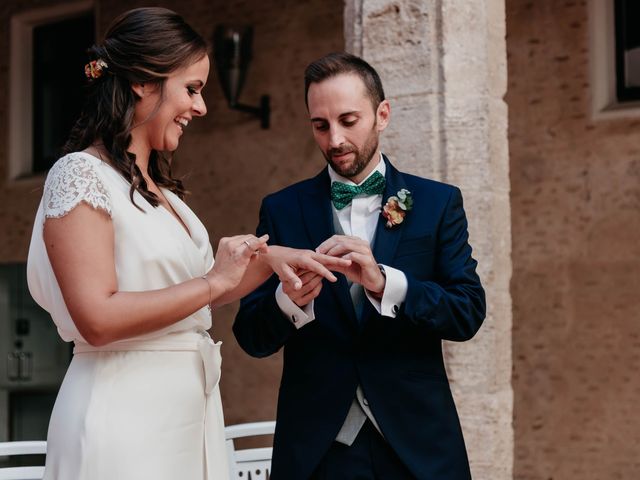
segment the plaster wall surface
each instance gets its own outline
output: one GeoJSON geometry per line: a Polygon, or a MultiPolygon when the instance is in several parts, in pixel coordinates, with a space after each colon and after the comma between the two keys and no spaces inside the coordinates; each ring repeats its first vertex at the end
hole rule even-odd
{"type": "Polygon", "coordinates": [[[640,242],[640,143],[638,139],[639,119],[593,120],[590,114],[594,86],[589,77],[590,54],[588,5],[586,1],[507,0],[509,137],[513,250],[513,368],[515,447],[514,478],[523,480],[554,479],[631,479],[640,477],[640,420],[636,408],[640,385],[636,372],[640,369],[640,242]]]}

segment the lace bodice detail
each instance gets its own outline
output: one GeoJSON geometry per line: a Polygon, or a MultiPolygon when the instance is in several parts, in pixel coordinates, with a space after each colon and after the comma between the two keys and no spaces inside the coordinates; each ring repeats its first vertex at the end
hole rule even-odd
{"type": "Polygon", "coordinates": [[[111,200],[108,191],[102,182],[96,171],[96,164],[84,155],[70,154],[56,162],[51,169],[45,182],[43,198],[44,216],[58,218],[67,214],[77,206],[80,202],[84,202],[96,209],[101,209],[111,216],[112,212],[111,200]]]}
{"type": "MultiPolygon", "coordinates": [[[[109,215],[113,232],[112,251],[118,291],[135,292],[161,289],[202,276],[211,269],[214,263],[213,252],[206,228],[189,207],[170,190],[163,190],[164,195],[191,234],[189,235],[182,224],[164,207],[155,208],[136,192],[137,205],[132,202],[130,195],[131,184],[115,169],[105,162],[84,152],[73,152],[63,157],[52,167],[46,181],[42,199],[36,214],[27,263],[27,279],[31,295],[37,303],[50,313],[63,340],[87,343],[78,330],[68,310],[50,260],[44,240],[44,226],[47,217],[63,217],[82,202],[109,215]]],[[[146,339],[161,337],[169,333],[197,330],[208,330],[211,326],[211,313],[204,307],[182,320],[164,328],[135,338],[146,339]]],[[[67,237],[66,241],[75,242],[75,238],[67,237]]]]}

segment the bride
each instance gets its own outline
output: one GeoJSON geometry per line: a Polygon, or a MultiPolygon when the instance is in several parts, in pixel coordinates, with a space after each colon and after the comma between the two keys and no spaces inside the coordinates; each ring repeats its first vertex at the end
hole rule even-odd
{"type": "Polygon", "coordinates": [[[89,82],[88,99],[65,147],[64,156],[50,169],[35,222],[28,259],[28,283],[34,299],[50,313],[63,340],[75,343],[74,356],[58,396],[49,425],[45,480],[227,479],[228,473],[223,435],[224,427],[218,382],[220,375],[220,342],[214,342],[206,332],[211,326],[211,307],[231,302],[250,292],[276,271],[282,281],[301,286],[295,271],[312,270],[335,282],[329,269],[349,262],[309,252],[267,245],[267,236],[240,235],[220,240],[215,261],[206,229],[183,201],[185,190],[181,182],[172,177],[170,160],[162,152],[174,152],[188,123],[207,112],[202,93],[210,70],[205,41],[177,14],[162,8],[143,8],[128,11],[113,22],[102,43],[91,48],[92,61],[84,68],[89,82]]]}

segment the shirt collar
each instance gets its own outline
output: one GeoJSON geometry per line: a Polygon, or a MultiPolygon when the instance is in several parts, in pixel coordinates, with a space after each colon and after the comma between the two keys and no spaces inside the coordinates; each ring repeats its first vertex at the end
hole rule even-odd
{"type": "Polygon", "coordinates": [[[351,185],[360,185],[363,183],[372,175],[377,171],[384,177],[386,173],[386,165],[383,159],[382,153],[380,153],[379,161],[376,167],[360,184],[356,184],[349,179],[340,175],[328,164],[328,172],[332,183],[337,181],[351,185]]]}

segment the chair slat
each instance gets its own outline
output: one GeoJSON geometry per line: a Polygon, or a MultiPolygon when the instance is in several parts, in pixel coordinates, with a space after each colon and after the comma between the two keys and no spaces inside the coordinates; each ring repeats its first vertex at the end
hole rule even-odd
{"type": "Polygon", "coordinates": [[[275,421],[266,421],[262,422],[256,422],[233,425],[225,427],[225,438],[228,440],[241,437],[273,434],[275,430],[275,421]]]}
{"type": "MultiPolygon", "coordinates": [[[[23,455],[39,455],[46,454],[46,441],[16,441],[14,442],[0,442],[0,457],[23,455]]],[[[0,468],[0,480],[41,480],[44,475],[44,466],[21,466],[19,467],[12,467],[0,468]]]]}
{"type": "Polygon", "coordinates": [[[241,437],[247,437],[273,434],[275,430],[275,421],[267,421],[233,425],[225,428],[225,434],[230,466],[230,472],[232,479],[257,480],[269,480],[270,474],[272,452],[274,448],[270,447],[253,448],[238,450],[235,449],[234,440],[241,437]]]}
{"type": "Polygon", "coordinates": [[[44,467],[12,467],[8,468],[0,468],[0,480],[41,480],[44,475],[44,467]]]}
{"type": "Polygon", "coordinates": [[[46,441],[15,441],[13,442],[0,442],[0,456],[18,455],[41,454],[46,454],[46,441]]]}

